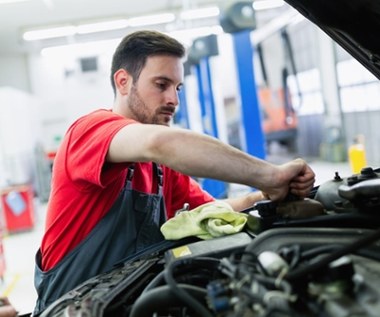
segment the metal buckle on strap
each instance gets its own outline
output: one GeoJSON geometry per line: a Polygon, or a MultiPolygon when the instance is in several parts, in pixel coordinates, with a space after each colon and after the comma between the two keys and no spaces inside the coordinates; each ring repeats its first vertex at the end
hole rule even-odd
{"type": "Polygon", "coordinates": [[[189,203],[184,203],[183,207],[182,208],[177,210],[175,213],[175,215],[177,215],[184,211],[188,211],[190,210],[190,206],[189,203]]]}
{"type": "Polygon", "coordinates": [[[130,180],[128,181],[132,180],[134,173],[134,168],[135,167],[132,166],[128,167],[127,178],[127,180],[130,180]]]}
{"type": "Polygon", "coordinates": [[[159,165],[154,163],[158,179],[158,184],[159,186],[163,186],[163,173],[162,169],[159,165]]]}

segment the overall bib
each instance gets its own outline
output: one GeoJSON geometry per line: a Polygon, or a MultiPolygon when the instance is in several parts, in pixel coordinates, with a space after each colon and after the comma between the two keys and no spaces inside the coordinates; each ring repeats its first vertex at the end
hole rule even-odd
{"type": "Polygon", "coordinates": [[[36,255],[36,262],[34,282],[38,295],[36,306],[33,315],[35,316],[39,314],[58,298],[83,282],[97,275],[111,270],[115,264],[129,256],[144,249],[153,244],[165,240],[160,231],[160,227],[166,220],[166,211],[162,194],[163,178],[162,169],[153,162],[154,172],[158,178],[158,188],[156,194],[143,193],[132,189],[133,167],[129,167],[125,185],[114,204],[109,211],[82,242],[71,251],[53,268],[45,272],[41,270],[41,254],[40,249],[36,255]]]}

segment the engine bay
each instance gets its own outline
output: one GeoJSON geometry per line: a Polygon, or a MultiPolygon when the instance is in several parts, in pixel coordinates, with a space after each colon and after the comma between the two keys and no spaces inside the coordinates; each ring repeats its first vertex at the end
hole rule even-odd
{"type": "Polygon", "coordinates": [[[317,317],[379,316],[380,310],[380,220],[379,214],[380,194],[380,170],[366,168],[361,173],[343,179],[338,173],[329,181],[315,188],[310,197],[300,200],[293,197],[282,203],[264,201],[247,210],[251,223],[243,232],[210,240],[186,239],[175,241],[167,241],[121,264],[111,272],[100,275],[82,284],[49,307],[41,316],[123,316],[136,317],[155,316],[190,317],[194,316],[247,317],[274,317],[293,316],[317,317]]]}

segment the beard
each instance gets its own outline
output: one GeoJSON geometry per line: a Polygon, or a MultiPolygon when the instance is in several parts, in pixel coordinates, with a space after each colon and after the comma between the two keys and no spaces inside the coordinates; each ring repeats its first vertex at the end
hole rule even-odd
{"type": "Polygon", "coordinates": [[[136,120],[142,123],[148,124],[169,125],[171,120],[167,116],[163,116],[162,113],[174,113],[176,107],[170,106],[161,106],[157,107],[153,113],[142,99],[138,92],[137,87],[133,83],[130,93],[128,101],[128,105],[129,109],[133,116],[136,120]]]}

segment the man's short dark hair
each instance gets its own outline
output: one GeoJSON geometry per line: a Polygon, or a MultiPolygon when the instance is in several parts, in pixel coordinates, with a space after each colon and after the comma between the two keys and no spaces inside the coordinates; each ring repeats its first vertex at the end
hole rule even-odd
{"type": "Polygon", "coordinates": [[[185,48],[179,41],[167,35],[157,31],[147,30],[133,32],[125,37],[124,37],[118,46],[113,56],[111,70],[111,82],[115,95],[116,93],[116,88],[113,77],[116,71],[120,69],[125,69],[133,78],[135,83],[138,79],[142,69],[145,66],[146,60],[149,56],[166,55],[182,58],[185,54],[185,48]]]}

